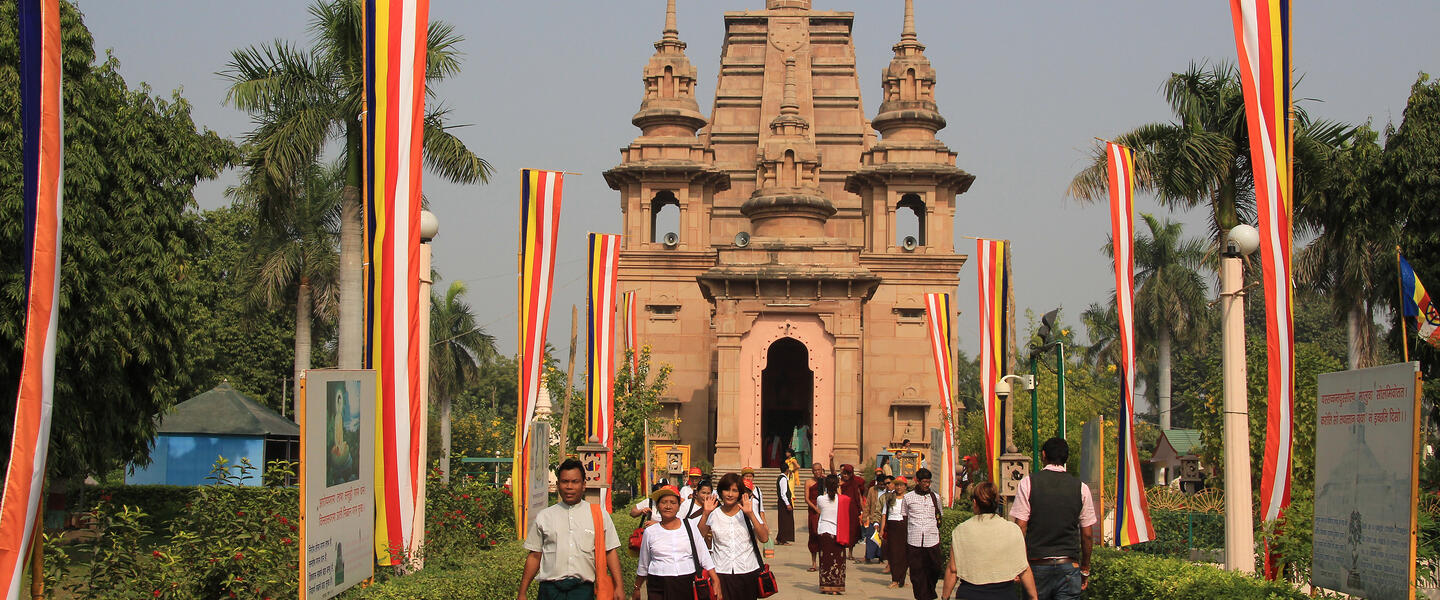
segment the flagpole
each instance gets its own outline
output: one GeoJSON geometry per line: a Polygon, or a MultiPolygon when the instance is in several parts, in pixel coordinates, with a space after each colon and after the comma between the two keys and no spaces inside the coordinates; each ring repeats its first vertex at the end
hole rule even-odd
{"type": "Polygon", "coordinates": [[[1397,245],[1395,249],[1397,269],[1397,283],[1399,290],[1400,300],[1399,311],[1401,319],[1402,347],[1403,362],[1409,362],[1408,349],[1408,326],[1406,322],[1405,307],[1406,298],[1404,296],[1403,275],[1400,264],[1401,257],[1400,252],[1400,247],[1397,245]]]}

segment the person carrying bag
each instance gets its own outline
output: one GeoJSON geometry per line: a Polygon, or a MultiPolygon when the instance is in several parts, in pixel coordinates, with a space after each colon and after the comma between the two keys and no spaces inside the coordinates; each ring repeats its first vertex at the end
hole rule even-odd
{"type": "Polygon", "coordinates": [[[724,600],[714,569],[714,564],[709,552],[699,552],[695,540],[697,533],[691,523],[678,517],[680,502],[678,491],[669,485],[652,494],[652,502],[662,517],[659,523],[646,528],[643,533],[638,556],[635,583],[629,595],[630,600],[640,600],[642,588],[648,588],[647,600],[724,600]]]}
{"type": "Polygon", "coordinates": [[[734,474],[727,474],[718,482],[719,500],[709,499],[705,503],[699,526],[700,532],[711,538],[716,575],[726,600],[753,600],[771,595],[764,590],[775,588],[774,578],[766,566],[759,544],[769,539],[769,529],[758,515],[757,503],[740,477],[734,474]]]}

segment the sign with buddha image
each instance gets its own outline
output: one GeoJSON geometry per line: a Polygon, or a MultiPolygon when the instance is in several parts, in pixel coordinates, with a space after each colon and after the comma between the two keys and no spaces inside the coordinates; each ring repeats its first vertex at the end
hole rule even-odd
{"type": "Polygon", "coordinates": [[[374,398],[375,372],[371,370],[309,370],[302,381],[301,446],[301,559],[302,575],[300,599],[327,600],[372,576],[375,521],[374,512],[375,402],[374,398]]]}

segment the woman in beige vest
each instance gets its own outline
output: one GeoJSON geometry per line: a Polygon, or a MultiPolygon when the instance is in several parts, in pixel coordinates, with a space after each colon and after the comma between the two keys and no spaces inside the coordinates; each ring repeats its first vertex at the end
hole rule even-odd
{"type": "Polygon", "coordinates": [[[1027,559],[1024,536],[1019,527],[996,513],[998,503],[997,492],[993,483],[983,482],[976,486],[972,496],[974,516],[957,526],[952,534],[951,556],[945,573],[942,598],[950,598],[953,590],[958,600],[1015,600],[1015,581],[1021,584],[1028,600],[1037,600],[1034,578],[1027,559]]]}

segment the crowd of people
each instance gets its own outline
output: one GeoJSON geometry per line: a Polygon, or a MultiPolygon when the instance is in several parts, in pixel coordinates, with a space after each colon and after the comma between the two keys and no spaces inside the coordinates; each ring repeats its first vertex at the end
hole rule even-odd
{"type": "MultiPolygon", "coordinates": [[[[1088,487],[1064,469],[1070,453],[1064,439],[1052,438],[1042,446],[1043,468],[1021,480],[1006,519],[998,489],[990,481],[971,482],[968,473],[957,473],[959,497],[966,498],[974,516],[949,531],[950,555],[942,553],[942,502],[927,468],[916,469],[912,480],[878,470],[869,483],[855,473],[855,466],[813,463],[802,497],[808,508],[808,547],[821,594],[845,594],[848,564],[882,564],[895,589],[910,586],[915,600],[1079,599],[1088,585],[1091,546],[1097,519],[1088,487]]],[[[556,470],[560,502],[538,513],[525,541],[528,555],[518,597],[522,598],[537,579],[539,600],[640,599],[643,591],[648,600],[754,600],[774,593],[776,583],[761,548],[794,544],[798,465],[793,452],[787,452],[786,470],[775,483],[775,514],[766,514],[763,498],[768,491],[759,489],[749,468],[711,480],[697,468],[691,468],[682,487],[657,483],[649,496],[631,508],[630,515],[643,518],[630,542],[639,559],[633,588],[623,590],[617,549],[621,544],[609,516],[583,501],[583,466],[569,459],[556,470]]]]}

